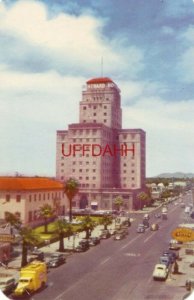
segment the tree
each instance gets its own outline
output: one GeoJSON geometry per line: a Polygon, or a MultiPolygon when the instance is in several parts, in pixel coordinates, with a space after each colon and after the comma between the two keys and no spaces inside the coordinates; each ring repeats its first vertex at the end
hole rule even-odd
{"type": "Polygon", "coordinates": [[[82,217],[82,220],[81,229],[86,232],[86,234],[85,238],[88,239],[90,236],[92,231],[95,227],[96,226],[96,222],[89,216],[86,216],[82,217]]]}
{"type": "Polygon", "coordinates": [[[108,215],[103,215],[105,216],[102,216],[100,220],[100,224],[104,225],[104,229],[106,230],[108,225],[111,225],[113,220],[113,217],[108,215]]]}
{"type": "Polygon", "coordinates": [[[69,201],[69,219],[71,223],[72,221],[72,201],[74,197],[75,197],[79,190],[79,184],[77,180],[73,178],[69,178],[64,184],[64,192],[66,195],[69,201]]]}
{"type": "Polygon", "coordinates": [[[140,192],[137,196],[137,197],[140,201],[140,206],[139,204],[140,208],[141,210],[143,206],[142,204],[145,203],[146,204],[148,199],[149,199],[148,193],[147,195],[145,192],[140,192]]]}
{"type": "Polygon", "coordinates": [[[164,199],[165,200],[171,196],[171,192],[170,191],[166,189],[167,190],[164,190],[161,194],[161,199],[164,199]]]}
{"type": "Polygon", "coordinates": [[[13,227],[17,229],[18,231],[20,228],[22,223],[20,219],[14,214],[9,212],[7,212],[5,217],[5,221],[11,225],[11,227],[13,227]]]}
{"type": "Polygon", "coordinates": [[[56,233],[59,237],[59,247],[58,251],[60,252],[64,252],[65,251],[64,244],[64,238],[67,234],[69,237],[69,234],[73,233],[72,226],[73,225],[69,224],[65,219],[62,220],[60,219],[55,222],[55,231],[56,233]]]}
{"type": "Polygon", "coordinates": [[[45,228],[44,229],[44,233],[48,233],[48,220],[52,217],[54,216],[54,209],[48,204],[43,204],[45,205],[41,206],[39,211],[40,215],[44,220],[44,224],[45,228]]]}
{"type": "Polygon", "coordinates": [[[39,239],[38,235],[35,234],[32,228],[25,226],[27,227],[21,227],[20,231],[19,232],[22,239],[22,254],[21,267],[24,267],[29,262],[27,261],[28,247],[29,245],[33,245],[34,246],[38,244],[39,240],[39,239]]]}
{"type": "Polygon", "coordinates": [[[121,207],[124,203],[124,201],[122,197],[121,196],[117,196],[114,200],[114,204],[117,208],[117,209],[119,212],[121,207]]]}
{"type": "Polygon", "coordinates": [[[21,221],[18,217],[11,213],[7,213],[5,219],[10,225],[17,229],[19,234],[21,238],[22,244],[22,254],[21,267],[23,267],[29,262],[27,261],[28,247],[29,245],[33,245],[33,246],[37,245],[40,240],[39,239],[38,235],[36,235],[32,229],[32,228],[26,226],[22,226],[22,222],[21,221]]]}

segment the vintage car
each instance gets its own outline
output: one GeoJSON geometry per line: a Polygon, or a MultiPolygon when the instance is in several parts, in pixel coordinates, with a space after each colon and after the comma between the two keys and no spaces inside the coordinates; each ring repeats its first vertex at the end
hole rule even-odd
{"type": "Polygon", "coordinates": [[[166,280],[168,275],[169,269],[168,271],[168,267],[164,264],[156,264],[154,269],[153,274],[152,276],[154,280],[166,280]]]}

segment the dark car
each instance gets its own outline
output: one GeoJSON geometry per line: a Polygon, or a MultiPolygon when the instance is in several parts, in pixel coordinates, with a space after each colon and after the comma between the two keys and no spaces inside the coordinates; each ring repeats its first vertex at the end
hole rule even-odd
{"type": "Polygon", "coordinates": [[[162,220],[167,220],[168,219],[167,214],[168,213],[162,213],[162,220]]]}
{"type": "Polygon", "coordinates": [[[100,236],[101,239],[108,239],[111,235],[109,231],[110,230],[103,230],[100,236]]]}
{"type": "Polygon", "coordinates": [[[129,234],[128,228],[124,227],[120,227],[122,228],[115,233],[119,233],[124,235],[124,237],[129,234]]]}
{"type": "Polygon", "coordinates": [[[51,255],[49,261],[47,263],[47,267],[52,268],[60,266],[60,265],[65,263],[66,261],[66,259],[64,255],[59,253],[55,253],[51,255]]]}
{"type": "Polygon", "coordinates": [[[43,252],[39,250],[35,250],[31,252],[30,255],[29,262],[31,262],[35,260],[44,261],[44,252],[43,252]]]}
{"type": "Polygon", "coordinates": [[[149,228],[150,224],[149,226],[149,223],[147,219],[144,219],[143,222],[143,224],[145,228],[149,228]]]}
{"type": "Polygon", "coordinates": [[[0,278],[0,290],[4,293],[6,294],[11,292],[15,289],[16,285],[17,285],[14,277],[11,277],[7,276],[9,277],[4,277],[0,278]]]}
{"type": "Polygon", "coordinates": [[[90,246],[94,246],[100,243],[100,239],[97,237],[91,237],[89,240],[89,244],[90,246]]]}
{"type": "Polygon", "coordinates": [[[160,259],[160,264],[163,264],[167,266],[168,267],[171,263],[171,261],[169,257],[167,256],[161,256],[160,259]]]}
{"type": "Polygon", "coordinates": [[[169,257],[171,263],[174,263],[177,258],[177,254],[174,252],[167,250],[163,252],[163,256],[165,256],[169,257]]]}
{"type": "Polygon", "coordinates": [[[86,239],[84,239],[80,241],[78,246],[75,248],[75,252],[84,252],[88,250],[90,246],[89,243],[90,242],[86,239]]]}
{"type": "Polygon", "coordinates": [[[188,265],[192,268],[194,268],[194,262],[192,262],[188,265]]]}
{"type": "Polygon", "coordinates": [[[155,218],[161,218],[161,214],[160,213],[156,213],[155,216],[155,218]]]}

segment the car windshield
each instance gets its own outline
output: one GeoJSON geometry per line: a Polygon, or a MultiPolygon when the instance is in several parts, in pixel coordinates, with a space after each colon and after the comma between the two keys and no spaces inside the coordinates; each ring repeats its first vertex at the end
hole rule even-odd
{"type": "Polygon", "coordinates": [[[22,283],[27,283],[31,280],[29,279],[20,279],[19,282],[22,283]]]}

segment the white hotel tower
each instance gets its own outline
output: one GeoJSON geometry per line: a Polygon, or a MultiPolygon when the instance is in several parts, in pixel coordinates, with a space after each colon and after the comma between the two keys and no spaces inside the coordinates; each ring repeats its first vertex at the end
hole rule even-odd
{"type": "Polygon", "coordinates": [[[58,180],[64,181],[71,177],[76,178],[80,184],[80,190],[78,196],[74,199],[73,208],[79,208],[90,207],[94,209],[105,209],[109,210],[114,209],[114,199],[118,196],[123,197],[125,209],[137,209],[139,200],[136,197],[138,193],[145,189],[145,132],[141,129],[122,129],[122,111],[121,106],[120,91],[116,84],[109,78],[103,77],[88,80],[86,88],[82,93],[82,99],[79,106],[79,123],[69,125],[67,130],[61,130],[57,131],[57,147],[56,170],[56,176],[58,180]]]}

